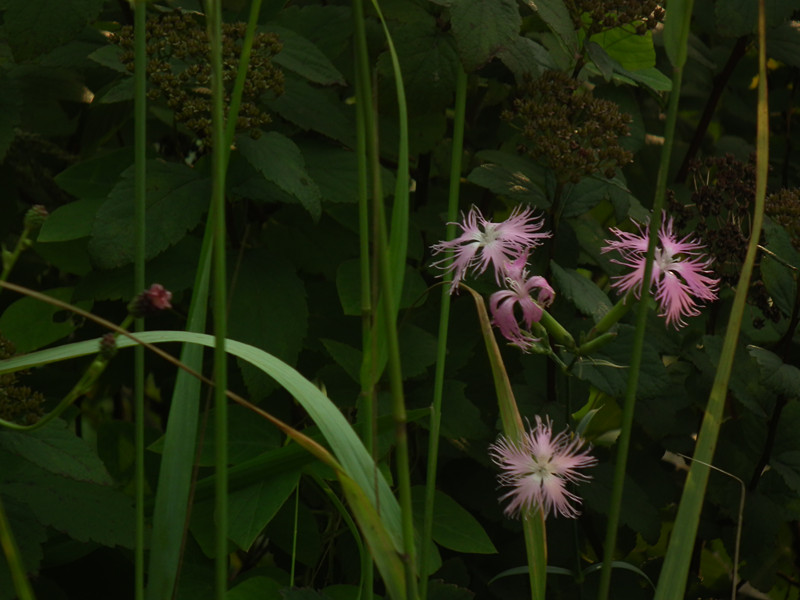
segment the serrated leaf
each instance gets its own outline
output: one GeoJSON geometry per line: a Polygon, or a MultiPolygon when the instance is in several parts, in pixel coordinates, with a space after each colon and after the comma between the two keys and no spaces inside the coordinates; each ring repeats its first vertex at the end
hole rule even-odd
{"type": "Polygon", "coordinates": [[[501,61],[512,71],[518,83],[524,82],[525,77],[537,78],[543,70],[556,69],[557,67],[550,54],[545,47],[527,37],[518,36],[503,47],[498,54],[501,61]]]}
{"type": "Polygon", "coordinates": [[[561,41],[569,52],[574,55],[578,48],[578,39],[574,24],[567,8],[562,0],[525,0],[526,4],[533,10],[537,12],[542,19],[553,32],[561,41]]]}
{"type": "Polygon", "coordinates": [[[121,47],[115,44],[109,44],[100,47],[87,56],[88,58],[101,65],[118,72],[130,75],[130,72],[120,58],[123,52],[121,47]]]}
{"type": "Polygon", "coordinates": [[[557,290],[573,303],[579,311],[593,319],[596,324],[611,308],[612,304],[605,293],[592,281],[572,269],[564,269],[551,260],[551,268],[557,284],[557,290]]]}
{"type": "MultiPolygon", "coordinates": [[[[229,323],[229,337],[250,344],[267,351],[290,364],[294,363],[300,351],[308,325],[308,312],[305,288],[294,267],[283,257],[274,256],[262,250],[255,250],[245,254],[239,266],[236,284],[232,289],[229,323]]],[[[239,361],[244,379],[250,393],[257,398],[264,398],[275,386],[274,381],[255,367],[239,361]]]]}
{"type": "Polygon", "coordinates": [[[748,346],[747,350],[758,364],[761,381],[775,394],[791,397],[798,397],[800,393],[800,369],[793,365],[784,363],[780,357],[766,349],[755,346],[748,346]]]}
{"type": "MultiPolygon", "coordinates": [[[[61,317],[63,311],[59,308],[29,297],[23,297],[10,305],[0,317],[0,329],[5,337],[12,341],[18,353],[26,353],[35,350],[59,340],[72,333],[77,328],[78,324],[71,312],[62,319],[56,320],[57,316],[61,317]]],[[[68,302],[72,299],[74,288],[57,288],[43,292],[51,297],[68,302]]],[[[77,305],[85,310],[91,309],[92,302],[82,302],[77,305]]]]}
{"type": "Polygon", "coordinates": [[[316,131],[351,148],[356,148],[355,107],[345,105],[337,93],[331,90],[317,88],[288,73],[284,83],[285,92],[281,96],[266,103],[271,110],[279,114],[285,119],[305,130],[316,131]]]}
{"type": "Polygon", "coordinates": [[[3,494],[28,506],[41,523],[62,532],[79,541],[92,541],[108,546],[121,546],[132,549],[134,538],[134,519],[133,499],[111,487],[74,480],[49,473],[29,464],[28,468],[15,470],[12,479],[3,483],[3,494]]]}
{"type": "Polygon", "coordinates": [[[316,184],[306,171],[305,162],[297,145],[290,139],[276,132],[269,132],[262,135],[257,141],[247,136],[241,136],[238,140],[237,145],[242,154],[253,167],[262,174],[264,178],[298,199],[315,220],[321,216],[321,194],[316,184]]]}
{"type": "Polygon", "coordinates": [[[72,165],[55,176],[55,181],[62,190],[79,199],[105,199],[110,193],[124,171],[133,164],[133,153],[130,148],[122,148],[72,165]]]}
{"type": "Polygon", "coordinates": [[[481,151],[475,155],[486,162],[473,170],[468,176],[467,180],[488,189],[497,194],[505,195],[518,202],[530,203],[543,209],[549,208],[550,203],[545,194],[545,172],[540,166],[523,157],[500,151],[481,151]]]}
{"type": "Polygon", "coordinates": [[[89,236],[92,230],[92,223],[97,212],[104,202],[103,198],[90,198],[73,202],[57,208],[45,221],[36,240],[41,243],[56,242],[61,242],[78,239],[89,236]]]}
{"type": "MultiPolygon", "coordinates": [[[[210,180],[192,169],[183,165],[150,159],[147,163],[146,217],[145,258],[149,260],[181,240],[188,230],[196,226],[208,208],[210,193],[210,180]]],[[[135,255],[134,204],[135,171],[132,166],[123,172],[120,180],[114,187],[105,203],[98,210],[89,244],[89,251],[95,265],[102,269],[112,269],[132,263],[135,255]]]]}
{"type": "Polygon", "coordinates": [[[522,22],[515,0],[455,0],[450,7],[452,29],[461,60],[467,73],[476,70],[490,61],[497,53],[518,36],[522,22]]]}
{"type": "Polygon", "coordinates": [[[103,463],[87,442],[68,429],[65,420],[55,419],[42,428],[28,432],[0,431],[0,447],[52,473],[80,481],[110,486],[113,482],[103,463]]]}
{"type": "Polygon", "coordinates": [[[330,355],[338,365],[342,367],[345,371],[356,383],[360,383],[360,372],[362,360],[362,352],[351,346],[335,340],[322,338],[321,341],[330,355]]]}
{"type": "MultiPolygon", "coordinates": [[[[436,543],[446,548],[459,552],[483,554],[490,554],[497,553],[496,549],[481,525],[470,513],[449,496],[437,490],[435,494],[434,504],[432,537],[436,543]]],[[[416,519],[421,523],[423,516],[425,500],[425,487],[416,485],[412,490],[412,502],[416,519]]]]}
{"type": "MultiPolygon", "coordinates": [[[[442,109],[451,105],[457,73],[460,68],[458,54],[454,45],[452,36],[442,32],[431,17],[427,23],[415,22],[399,27],[392,32],[393,38],[401,68],[408,103],[412,113],[417,113],[442,109]]],[[[391,58],[389,52],[384,52],[378,59],[378,71],[389,87],[393,83],[391,58]]]]}
{"type": "Polygon", "coordinates": [[[73,0],[53,3],[49,0],[5,0],[4,31],[15,57],[18,62],[31,59],[55,48],[77,36],[87,24],[99,15],[103,4],[103,0],[73,0]]]}
{"type": "Polygon", "coordinates": [[[283,46],[280,52],[273,57],[273,62],[302,76],[312,82],[327,85],[337,84],[342,86],[346,83],[342,74],[314,43],[302,35],[292,30],[274,23],[268,23],[263,26],[264,30],[277,34],[283,46]]]}

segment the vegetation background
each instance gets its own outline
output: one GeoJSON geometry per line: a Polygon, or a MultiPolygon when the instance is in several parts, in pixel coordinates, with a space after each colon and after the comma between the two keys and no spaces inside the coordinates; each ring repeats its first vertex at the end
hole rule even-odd
{"type": "MultiPolygon", "coordinates": [[[[365,421],[364,355],[380,356],[364,335],[361,261],[365,236],[360,224],[360,131],[356,84],[359,28],[364,27],[380,168],[372,168],[371,195],[393,210],[403,189],[410,190],[397,329],[408,423],[408,466],[414,521],[422,531],[442,296],[429,246],[445,238],[452,154],[460,157],[460,211],[474,205],[499,222],[518,205],[534,206],[554,235],[532,258],[531,269],[548,278],[558,294],[550,312],[577,340],[600,320],[618,299],[610,284],[621,268],[601,251],[612,227],[647,221],[653,202],[674,71],[664,47],[663,19],[677,2],[462,0],[380,0],[380,9],[346,1],[264,0],[254,21],[247,0],[223,1],[222,67],[227,108],[249,20],[257,25],[224,186],[227,337],[267,351],[312,381],[369,442],[377,467],[394,487],[399,481],[389,377],[370,387],[376,421],[365,421]],[[463,143],[453,144],[458,90],[464,90],[463,143]],[[395,76],[399,66],[406,97],[398,104],[395,76]],[[399,62],[393,65],[384,20],[399,62]]],[[[147,319],[147,330],[189,330],[213,183],[212,73],[203,3],[186,0],[147,3],[147,113],[134,117],[134,13],[129,2],[105,0],[1,0],[0,5],[0,225],[4,278],[120,324],[135,294],[135,126],[146,126],[146,284],[158,282],[172,292],[172,308],[147,319]]],[[[703,237],[723,281],[719,301],[678,330],[649,312],[611,582],[614,598],[651,598],[661,570],[694,445],[714,377],[753,219],[756,185],[757,3],[747,0],[694,1],[669,165],[667,207],[682,233],[703,237]]],[[[32,432],[0,430],[0,498],[37,598],[134,598],[135,554],[156,547],[156,492],[174,485],[163,477],[167,422],[190,423],[191,514],[168,525],[180,539],[175,598],[214,598],[215,556],[215,405],[207,388],[184,394],[198,410],[193,421],[174,414],[177,368],[148,354],[144,374],[144,544],[136,536],[136,448],[133,352],[122,349],[58,419],[32,432]]],[[[708,487],[689,564],[686,598],[749,597],[800,598],[800,348],[798,344],[800,213],[797,113],[800,78],[800,7],[792,0],[775,0],[766,6],[770,138],[765,226],[748,296],[708,487]],[[732,582],[733,556],[739,551],[739,581],[732,582]]],[[[227,408],[228,451],[227,598],[355,599],[364,585],[365,550],[333,471],[243,406],[227,408]]],[[[501,430],[496,388],[472,298],[464,292],[451,298],[432,537],[418,570],[430,578],[424,593],[431,599],[522,598],[530,596],[526,567],[522,523],[504,517],[488,448],[501,430]]],[[[582,433],[600,462],[580,491],[584,512],[578,520],[548,518],[548,598],[596,598],[634,333],[632,313],[615,326],[613,341],[562,371],[551,357],[502,346],[502,357],[522,416],[549,415],[560,429],[592,415],[582,433]]],[[[0,296],[1,359],[101,336],[108,330],[87,318],[5,289],[0,296]]],[[[94,359],[76,358],[27,372],[0,372],[0,418],[30,424],[57,406],[94,359]]],[[[241,356],[229,358],[227,387],[315,440],[321,429],[295,396],[241,356]]],[[[14,598],[13,567],[0,564],[0,598],[14,598]]],[[[468,283],[484,295],[496,289],[488,277],[468,283]]],[[[375,593],[388,594],[376,576],[375,593]]]]}

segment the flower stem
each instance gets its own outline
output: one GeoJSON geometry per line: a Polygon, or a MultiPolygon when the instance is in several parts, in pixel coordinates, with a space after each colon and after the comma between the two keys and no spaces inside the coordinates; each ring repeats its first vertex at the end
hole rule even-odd
{"type": "MultiPolygon", "coordinates": [[[[423,532],[420,549],[421,558],[420,599],[425,600],[427,596],[427,571],[428,549],[432,536],[433,516],[442,410],[442,400],[451,296],[449,292],[449,285],[453,277],[452,271],[445,271],[442,289],[433,401],[430,422],[423,528],[423,532]]],[[[457,75],[451,158],[450,180],[446,240],[454,239],[459,197],[466,100],[467,75],[461,67],[457,75]]]]}

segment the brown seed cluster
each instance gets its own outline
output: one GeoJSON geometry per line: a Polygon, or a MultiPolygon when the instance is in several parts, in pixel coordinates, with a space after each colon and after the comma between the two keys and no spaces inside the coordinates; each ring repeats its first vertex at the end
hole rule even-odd
{"type": "Polygon", "coordinates": [[[587,37],[606,30],[629,25],[634,28],[637,34],[641,35],[654,28],[664,19],[665,11],[656,0],[626,0],[620,1],[598,0],[566,0],[565,3],[577,28],[587,27],[587,37]]]}
{"type": "MultiPolygon", "coordinates": [[[[692,221],[696,232],[708,246],[711,254],[716,257],[715,270],[723,280],[733,287],[737,284],[751,231],[751,213],[754,202],[756,174],[754,159],[745,164],[728,154],[722,157],[711,157],[695,160],[690,164],[689,178],[693,186],[690,203],[683,205],[670,194],[670,211],[680,227],[685,227],[692,221]]],[[[761,310],[764,316],[775,322],[780,321],[781,313],[770,297],[757,269],[755,270],[747,300],[761,310]]]]}
{"type": "MultiPolygon", "coordinates": [[[[147,74],[150,85],[147,96],[152,100],[164,100],[169,108],[173,110],[177,120],[196,133],[205,144],[211,139],[211,74],[208,36],[205,26],[192,13],[176,11],[148,19],[146,39],[148,61],[147,74]]],[[[272,58],[282,47],[275,34],[260,33],[255,35],[251,52],[236,129],[240,131],[248,131],[257,138],[262,127],[271,121],[269,114],[260,108],[259,101],[266,92],[277,96],[283,92],[283,72],[272,63],[272,58]]],[[[246,23],[223,24],[223,79],[226,109],[229,105],[246,28],[246,23]]],[[[134,71],[133,28],[126,25],[114,39],[123,50],[121,60],[129,71],[134,71]]]]}
{"type": "Polygon", "coordinates": [[[600,173],[609,179],[615,176],[616,169],[626,165],[632,161],[632,154],[619,145],[619,138],[630,135],[629,128],[630,116],[621,112],[614,102],[594,97],[591,91],[566,74],[558,71],[546,71],[539,79],[525,82],[521,88],[519,97],[513,101],[513,110],[504,112],[503,117],[518,126],[529,143],[523,144],[521,150],[527,152],[531,157],[552,169],[561,183],[571,182],[576,183],[582,178],[600,173]]]}
{"type": "MultiPolygon", "coordinates": [[[[43,414],[42,406],[45,399],[41,393],[33,391],[28,387],[19,384],[19,376],[25,372],[0,374],[0,418],[25,425],[34,424],[43,414]]],[[[16,353],[13,344],[0,334],[0,360],[12,357],[16,353]]]]}

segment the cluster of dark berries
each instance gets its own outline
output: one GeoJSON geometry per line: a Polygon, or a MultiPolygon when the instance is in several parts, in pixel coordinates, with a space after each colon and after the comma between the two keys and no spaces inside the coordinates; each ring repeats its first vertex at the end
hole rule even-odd
{"type": "Polygon", "coordinates": [[[621,112],[614,102],[594,97],[591,91],[566,74],[558,71],[547,71],[538,79],[525,82],[520,90],[520,96],[514,100],[512,111],[504,111],[503,118],[517,125],[530,143],[524,143],[521,149],[553,170],[561,183],[571,182],[576,183],[583,177],[601,174],[610,179],[614,177],[617,169],[632,162],[632,154],[619,145],[619,137],[629,136],[630,116],[621,112]]]}
{"type": "MultiPolygon", "coordinates": [[[[208,35],[205,27],[192,13],[176,11],[148,19],[147,28],[147,74],[150,85],[148,96],[151,100],[163,99],[174,112],[176,120],[197,134],[204,143],[211,142],[211,74],[208,35]]],[[[278,95],[283,93],[283,72],[272,63],[272,58],[282,47],[275,34],[259,33],[254,38],[236,129],[258,137],[261,127],[271,122],[270,116],[258,106],[264,94],[278,95]]],[[[223,24],[223,83],[225,90],[225,102],[228,107],[236,76],[241,48],[246,29],[246,23],[223,24]]],[[[126,25],[114,39],[123,50],[121,60],[129,71],[134,71],[133,28],[126,25]]]]}
{"type": "MultiPolygon", "coordinates": [[[[25,374],[24,370],[11,373],[0,374],[0,418],[9,421],[29,426],[39,420],[43,413],[42,406],[45,400],[41,393],[32,391],[30,387],[19,385],[19,376],[25,374]]],[[[0,361],[14,356],[15,349],[12,343],[0,334],[0,361]]]]}
{"type": "MultiPolygon", "coordinates": [[[[715,269],[723,281],[733,286],[737,284],[746,253],[751,230],[751,214],[755,198],[756,169],[753,158],[746,164],[728,154],[722,157],[710,157],[695,160],[690,164],[688,173],[692,188],[690,203],[683,205],[670,194],[670,211],[680,227],[692,226],[716,258],[715,269]]],[[[748,297],[749,302],[760,309],[765,317],[775,322],[780,321],[781,313],[770,297],[760,277],[760,271],[756,267],[748,297]]]]}
{"type": "Polygon", "coordinates": [[[575,24],[576,28],[587,28],[587,37],[603,31],[619,27],[630,26],[634,28],[637,34],[642,35],[648,31],[654,29],[664,19],[665,11],[657,0],[626,0],[620,1],[598,0],[566,0],[565,3],[575,24]]]}

